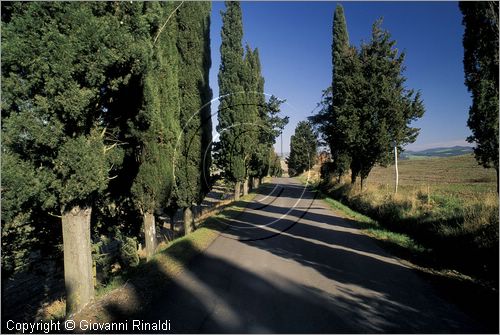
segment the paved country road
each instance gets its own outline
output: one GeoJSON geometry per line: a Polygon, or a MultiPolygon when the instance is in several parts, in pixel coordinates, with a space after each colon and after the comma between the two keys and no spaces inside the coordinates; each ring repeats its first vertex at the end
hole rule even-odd
{"type": "Polygon", "coordinates": [[[165,291],[157,296],[145,319],[150,320],[170,320],[172,330],[176,332],[219,333],[375,333],[387,332],[406,333],[477,333],[483,330],[456,307],[441,299],[431,285],[378,246],[371,238],[363,234],[350,222],[339,217],[322,200],[316,199],[313,191],[306,189],[293,179],[277,178],[259,194],[243,213],[238,214],[229,227],[170,284],[165,291]]]}

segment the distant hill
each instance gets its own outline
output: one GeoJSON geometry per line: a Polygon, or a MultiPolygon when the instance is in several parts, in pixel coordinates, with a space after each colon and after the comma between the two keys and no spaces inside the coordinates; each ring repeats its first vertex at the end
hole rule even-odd
{"type": "Polygon", "coordinates": [[[473,152],[473,148],[464,146],[453,146],[455,147],[439,148],[433,148],[420,151],[405,151],[401,154],[400,159],[419,159],[433,157],[449,157],[462,155],[469,154],[473,152]]]}

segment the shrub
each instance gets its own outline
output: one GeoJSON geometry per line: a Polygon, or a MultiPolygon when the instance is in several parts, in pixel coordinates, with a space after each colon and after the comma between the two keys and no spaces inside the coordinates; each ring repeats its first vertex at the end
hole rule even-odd
{"type": "Polygon", "coordinates": [[[137,250],[137,243],[134,239],[129,237],[125,237],[121,244],[120,251],[120,258],[122,264],[126,269],[136,267],[139,263],[139,258],[137,250]]]}

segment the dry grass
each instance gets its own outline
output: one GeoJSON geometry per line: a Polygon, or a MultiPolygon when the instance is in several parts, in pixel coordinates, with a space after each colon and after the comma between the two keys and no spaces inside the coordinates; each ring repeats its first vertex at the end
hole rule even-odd
{"type": "Polygon", "coordinates": [[[434,265],[456,269],[470,275],[486,278],[498,287],[498,214],[499,208],[495,170],[485,169],[477,164],[472,155],[453,157],[402,161],[400,165],[400,184],[397,195],[394,191],[394,167],[377,167],[373,169],[362,191],[359,184],[350,185],[347,175],[340,184],[331,183],[324,185],[326,192],[353,209],[374,219],[382,226],[393,231],[406,234],[429,250],[434,265]]]}
{"type": "Polygon", "coordinates": [[[36,320],[56,320],[63,319],[65,315],[66,308],[66,304],[65,299],[58,299],[48,303],[44,304],[37,314],[36,320]]]}
{"type": "MultiPolygon", "coordinates": [[[[402,193],[417,189],[427,192],[427,188],[431,194],[435,193],[460,196],[472,196],[484,193],[496,193],[496,178],[494,169],[486,169],[479,165],[471,154],[446,158],[433,158],[417,160],[405,160],[399,162],[399,186],[402,193]]],[[[386,168],[382,167],[374,167],[366,181],[367,186],[385,187],[389,191],[393,191],[395,174],[394,165],[386,168]]]]}

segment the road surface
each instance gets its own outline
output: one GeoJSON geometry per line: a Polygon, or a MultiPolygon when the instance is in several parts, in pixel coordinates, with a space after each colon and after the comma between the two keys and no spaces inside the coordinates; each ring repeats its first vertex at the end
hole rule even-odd
{"type": "Polygon", "coordinates": [[[287,178],[278,178],[259,195],[243,213],[238,214],[229,227],[199,256],[155,300],[146,316],[148,320],[170,320],[172,330],[176,332],[219,333],[404,333],[471,333],[482,332],[480,328],[456,307],[441,299],[430,284],[378,246],[374,240],[364,235],[350,222],[339,217],[321,199],[316,199],[313,191],[306,189],[295,180],[287,178]]]}

